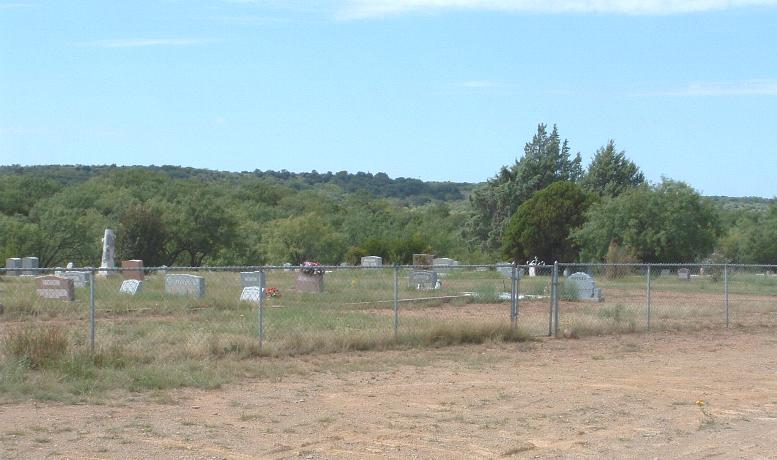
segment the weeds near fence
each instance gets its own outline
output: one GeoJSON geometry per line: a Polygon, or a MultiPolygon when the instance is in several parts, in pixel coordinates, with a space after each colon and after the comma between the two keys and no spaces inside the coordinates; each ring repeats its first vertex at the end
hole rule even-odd
{"type": "Polygon", "coordinates": [[[127,320],[110,328],[105,328],[95,351],[90,352],[85,336],[77,331],[59,326],[38,325],[9,329],[3,338],[0,359],[0,392],[4,399],[32,398],[70,402],[99,399],[109,392],[124,389],[135,393],[186,387],[211,389],[244,377],[275,379],[298,371],[293,362],[277,358],[302,355],[431,347],[492,342],[514,342],[531,340],[528,334],[502,323],[483,323],[445,322],[420,326],[394,336],[390,332],[371,329],[347,333],[341,329],[322,330],[312,335],[302,328],[260,348],[257,337],[244,333],[251,328],[251,320],[234,311],[216,310],[197,313],[186,319],[150,321],[127,320]]]}

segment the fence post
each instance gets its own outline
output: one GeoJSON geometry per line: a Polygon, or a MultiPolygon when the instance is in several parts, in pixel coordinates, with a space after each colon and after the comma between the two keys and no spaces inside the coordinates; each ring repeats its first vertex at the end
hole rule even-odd
{"type": "Polygon", "coordinates": [[[260,354],[263,350],[264,332],[264,314],[265,292],[265,288],[266,284],[265,279],[265,273],[262,267],[259,269],[260,275],[260,293],[259,297],[258,318],[258,328],[259,344],[259,348],[260,354]]]}
{"type": "Polygon", "coordinates": [[[398,263],[394,265],[393,278],[393,330],[394,338],[397,339],[398,329],[398,279],[399,265],[398,263]]]}
{"type": "Polygon", "coordinates": [[[651,265],[647,263],[646,288],[646,299],[647,321],[647,331],[651,331],[651,265]]]}
{"type": "Polygon", "coordinates": [[[728,282],[728,275],[727,264],[724,264],[724,296],[726,315],[726,328],[729,328],[730,324],[730,309],[729,305],[728,282]]]}
{"type": "MultiPolygon", "coordinates": [[[[554,274],[552,271],[551,278],[551,294],[549,314],[549,322],[548,337],[553,337],[554,325],[554,274]]],[[[543,266],[544,269],[547,266],[543,266]]],[[[531,274],[531,270],[529,273],[531,274]]]]}
{"type": "Polygon", "coordinates": [[[552,300],[554,315],[554,336],[558,338],[559,328],[559,323],[558,280],[558,261],[554,262],[552,277],[552,300]]]}
{"type": "Polygon", "coordinates": [[[95,346],[95,276],[94,269],[91,269],[89,273],[89,284],[90,288],[89,299],[89,325],[90,347],[92,353],[94,352],[95,346]]]}
{"type": "Polygon", "coordinates": [[[518,297],[517,288],[517,276],[516,278],[517,271],[515,261],[512,265],[511,286],[511,327],[514,331],[517,326],[517,295],[518,297]]]}

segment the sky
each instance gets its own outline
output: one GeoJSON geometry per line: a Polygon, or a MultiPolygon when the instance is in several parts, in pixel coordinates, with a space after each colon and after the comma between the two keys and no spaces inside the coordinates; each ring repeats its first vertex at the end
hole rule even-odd
{"type": "Polygon", "coordinates": [[[178,165],[222,170],[361,171],[439,181],[482,182],[519,158],[539,123],[554,124],[587,165],[597,149],[612,139],[653,183],[665,177],[686,182],[705,195],[775,197],[777,186],[777,0],[189,0],[83,1],[0,0],[0,164],[59,164],[178,165]]]}

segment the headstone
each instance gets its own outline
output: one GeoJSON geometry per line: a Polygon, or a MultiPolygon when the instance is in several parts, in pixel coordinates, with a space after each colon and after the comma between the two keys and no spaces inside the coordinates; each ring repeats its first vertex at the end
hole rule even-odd
{"type": "Polygon", "coordinates": [[[449,258],[433,258],[433,266],[436,271],[449,271],[455,266],[459,265],[459,262],[453,259],[449,258]]]}
{"type": "Polygon", "coordinates": [[[284,262],[282,266],[284,267],[283,271],[285,272],[289,272],[292,271],[292,264],[287,262],[285,264],[284,262]]]}
{"type": "MultiPolygon", "coordinates": [[[[102,240],[102,255],[100,268],[115,268],[115,264],[114,260],[115,256],[115,234],[112,229],[105,229],[104,236],[102,240]]],[[[97,274],[102,277],[106,277],[113,273],[106,270],[102,270],[97,274]]]]}
{"type": "Polygon", "coordinates": [[[590,275],[582,272],[578,272],[569,276],[567,280],[575,285],[577,289],[579,299],[585,301],[593,301],[600,302],[604,301],[601,291],[601,289],[596,288],[594,280],[590,275]]]}
{"type": "Polygon", "coordinates": [[[670,271],[670,270],[665,268],[660,270],[660,276],[669,276],[671,272],[670,271]]]}
{"type": "Polygon", "coordinates": [[[163,265],[159,267],[159,269],[155,272],[162,275],[166,275],[168,266],[164,265],[163,265]]]}
{"type": "Polygon", "coordinates": [[[296,278],[295,285],[295,289],[300,292],[306,292],[319,293],[324,291],[324,273],[320,273],[308,274],[300,271],[296,278]]]}
{"type": "Polygon", "coordinates": [[[86,287],[89,281],[89,272],[85,271],[62,270],[58,270],[54,272],[56,276],[73,280],[74,287],[81,288],[86,287]]]}
{"type": "Polygon", "coordinates": [[[678,278],[681,280],[689,281],[690,279],[690,270],[687,268],[681,268],[677,270],[678,278]]]}
{"type": "Polygon", "coordinates": [[[36,286],[36,290],[39,297],[49,299],[71,301],[75,301],[75,292],[73,280],[52,275],[48,275],[44,276],[35,277],[36,286]]]}
{"type": "Polygon", "coordinates": [[[382,257],[376,256],[366,256],[361,258],[361,266],[368,267],[381,267],[383,264],[382,257]]]}
{"type": "Polygon", "coordinates": [[[508,278],[512,278],[512,263],[508,262],[504,262],[500,263],[496,263],[496,270],[504,276],[504,277],[508,278]]]}
{"type": "Polygon", "coordinates": [[[187,274],[169,274],[165,276],[165,292],[169,294],[180,295],[184,295],[197,298],[201,298],[205,296],[205,280],[203,277],[187,274]]]}
{"type": "Polygon", "coordinates": [[[132,279],[134,280],[143,281],[145,278],[143,269],[144,265],[142,260],[132,259],[134,260],[123,260],[121,263],[123,279],[128,280],[132,279]]]}
{"type": "MultiPolygon", "coordinates": [[[[39,268],[39,259],[36,257],[23,257],[22,260],[22,268],[25,269],[39,268]]],[[[38,271],[27,270],[23,270],[22,273],[23,276],[34,276],[38,275],[38,271]]]]}
{"type": "Polygon", "coordinates": [[[240,300],[242,302],[244,301],[259,304],[262,293],[262,288],[258,286],[248,286],[244,287],[241,293],[240,300]]]}
{"type": "Polygon", "coordinates": [[[570,270],[567,268],[566,267],[563,271],[563,276],[565,277],[569,277],[570,273],[570,270]]]}
{"type": "Polygon", "coordinates": [[[409,276],[409,285],[416,288],[418,290],[431,290],[439,287],[438,280],[438,275],[436,272],[428,270],[417,270],[411,272],[409,276]]]}
{"type": "Polygon", "coordinates": [[[259,271],[255,271],[253,272],[241,272],[240,275],[242,285],[244,288],[249,287],[264,287],[264,273],[259,271]]]}
{"type": "Polygon", "coordinates": [[[122,293],[133,295],[139,294],[142,289],[143,281],[134,279],[127,279],[122,282],[119,292],[122,293]]]}
{"type": "Polygon", "coordinates": [[[412,262],[414,266],[423,267],[430,267],[433,265],[434,255],[430,254],[413,254],[412,262]]]}
{"type": "Polygon", "coordinates": [[[6,270],[7,268],[6,274],[9,276],[19,276],[21,273],[20,269],[22,268],[22,258],[7,258],[6,261],[6,270]]]}
{"type": "Polygon", "coordinates": [[[67,269],[71,269],[74,268],[74,264],[71,260],[71,262],[68,262],[68,264],[66,266],[67,269]]]}

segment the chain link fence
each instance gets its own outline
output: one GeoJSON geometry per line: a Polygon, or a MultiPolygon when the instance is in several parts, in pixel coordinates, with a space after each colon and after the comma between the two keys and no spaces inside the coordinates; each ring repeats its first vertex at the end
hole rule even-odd
{"type": "Polygon", "coordinates": [[[269,355],[380,348],[392,344],[442,344],[502,338],[516,334],[535,336],[590,335],[647,331],[777,325],[777,265],[658,264],[578,264],[560,263],[552,265],[479,265],[348,267],[336,266],[310,268],[267,266],[233,267],[153,267],[140,270],[80,268],[67,269],[31,268],[22,272],[0,268],[0,321],[4,328],[35,322],[62,324],[78,331],[83,344],[108,346],[119,337],[132,337],[140,344],[149,333],[155,335],[153,342],[206,350],[210,354],[246,350],[269,355]]]}

